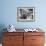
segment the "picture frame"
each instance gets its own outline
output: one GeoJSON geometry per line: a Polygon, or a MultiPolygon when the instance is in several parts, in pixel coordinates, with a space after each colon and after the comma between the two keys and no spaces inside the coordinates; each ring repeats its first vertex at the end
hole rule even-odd
{"type": "Polygon", "coordinates": [[[35,20],[35,7],[18,7],[17,10],[17,21],[22,22],[34,22],[35,20]]]}

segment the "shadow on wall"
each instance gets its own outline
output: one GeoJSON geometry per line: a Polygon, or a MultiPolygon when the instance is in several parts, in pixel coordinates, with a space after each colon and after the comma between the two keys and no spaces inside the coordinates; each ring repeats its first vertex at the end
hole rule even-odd
{"type": "Polygon", "coordinates": [[[3,29],[6,28],[4,24],[0,24],[0,43],[2,43],[2,36],[4,35],[1,33],[7,31],[3,29]]]}

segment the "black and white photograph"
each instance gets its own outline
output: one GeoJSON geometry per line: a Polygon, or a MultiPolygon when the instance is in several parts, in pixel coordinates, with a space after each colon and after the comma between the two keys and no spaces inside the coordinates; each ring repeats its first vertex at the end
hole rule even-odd
{"type": "Polygon", "coordinates": [[[25,21],[26,22],[27,21],[32,22],[30,21],[35,21],[35,8],[33,7],[18,7],[17,10],[17,20],[20,21],[25,21]]]}

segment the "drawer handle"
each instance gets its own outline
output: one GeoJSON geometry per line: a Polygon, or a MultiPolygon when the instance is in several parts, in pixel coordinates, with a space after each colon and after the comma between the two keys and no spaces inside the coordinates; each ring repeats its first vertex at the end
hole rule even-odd
{"type": "Polygon", "coordinates": [[[35,40],[37,39],[33,39],[31,40],[35,40]]]}

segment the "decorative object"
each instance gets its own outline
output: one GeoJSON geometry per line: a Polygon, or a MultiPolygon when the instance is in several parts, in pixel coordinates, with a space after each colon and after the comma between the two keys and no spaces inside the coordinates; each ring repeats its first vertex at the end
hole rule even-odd
{"type": "Polygon", "coordinates": [[[28,31],[35,32],[39,32],[38,29],[34,29],[36,28],[32,29],[24,29],[25,32],[30,32],[28,31]]]}
{"type": "Polygon", "coordinates": [[[17,10],[17,20],[20,21],[26,22],[27,21],[32,22],[30,21],[35,21],[35,8],[33,7],[18,7],[17,10]]]}
{"type": "Polygon", "coordinates": [[[16,32],[15,27],[11,24],[10,24],[7,29],[8,32],[16,32]]]}

